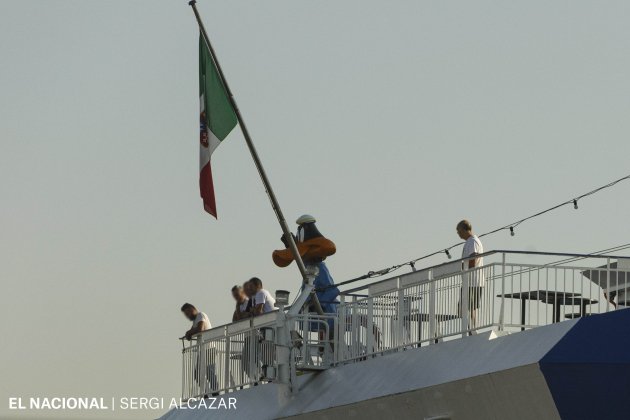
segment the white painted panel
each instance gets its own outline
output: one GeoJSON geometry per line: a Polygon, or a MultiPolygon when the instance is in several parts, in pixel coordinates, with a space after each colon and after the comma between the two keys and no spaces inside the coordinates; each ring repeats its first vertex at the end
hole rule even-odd
{"type": "Polygon", "coordinates": [[[368,291],[369,295],[372,296],[387,293],[392,291],[397,290],[399,283],[399,278],[394,278],[392,279],[386,280],[382,282],[376,283],[369,286],[368,291]]]}
{"type": "Polygon", "coordinates": [[[258,316],[254,318],[253,319],[253,326],[257,327],[275,322],[277,315],[277,311],[275,311],[262,315],[258,316]]]}
{"type": "Polygon", "coordinates": [[[210,330],[205,331],[201,334],[204,341],[206,340],[218,338],[223,337],[225,334],[225,326],[219,326],[221,327],[214,328],[210,330]]]}
{"type": "Polygon", "coordinates": [[[451,274],[458,273],[462,271],[462,264],[460,260],[455,262],[436,267],[433,270],[433,279],[437,278],[444,277],[451,274]]]}
{"type": "Polygon", "coordinates": [[[621,258],[617,260],[617,269],[625,271],[630,271],[630,258],[621,258]]]}
{"type": "Polygon", "coordinates": [[[228,324],[227,326],[227,330],[228,334],[232,334],[240,332],[245,331],[251,328],[251,319],[246,319],[248,320],[243,320],[232,324],[228,324]]]}
{"type": "Polygon", "coordinates": [[[401,287],[404,287],[413,285],[428,281],[430,277],[430,270],[423,270],[408,274],[400,277],[401,283],[401,287]]]}

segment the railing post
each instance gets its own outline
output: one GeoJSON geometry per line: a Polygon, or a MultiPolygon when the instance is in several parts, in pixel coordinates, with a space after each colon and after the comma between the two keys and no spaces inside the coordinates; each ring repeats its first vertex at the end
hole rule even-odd
{"type": "Polygon", "coordinates": [[[288,384],[291,388],[293,385],[291,378],[291,364],[295,362],[291,358],[290,327],[289,323],[292,322],[285,314],[282,310],[277,313],[276,326],[276,330],[274,347],[277,356],[275,361],[276,363],[276,377],[280,383],[288,384]]]}
{"type": "Polygon", "coordinates": [[[303,320],[301,329],[302,333],[302,345],[300,349],[301,357],[302,364],[305,365],[310,364],[310,352],[309,348],[310,344],[309,342],[310,318],[309,312],[305,311],[302,318],[303,320]]]}
{"type": "Polygon", "coordinates": [[[341,295],[339,299],[339,309],[337,309],[337,334],[335,334],[335,362],[338,363],[345,358],[348,350],[348,346],[346,344],[346,325],[347,321],[346,300],[346,295],[341,295]]]}
{"type": "Polygon", "coordinates": [[[504,331],[504,316],[505,306],[504,308],[505,302],[505,269],[506,257],[505,253],[502,253],[501,274],[501,296],[499,316],[499,320],[498,324],[499,331],[504,331]]]}
{"type": "Polygon", "coordinates": [[[335,338],[336,339],[334,352],[335,352],[334,362],[336,363],[340,362],[342,358],[344,358],[347,351],[347,346],[345,342],[346,324],[347,322],[345,294],[340,296],[340,304],[337,311],[336,333],[335,338]]]}
{"type": "Polygon", "coordinates": [[[397,295],[397,319],[395,329],[395,342],[394,347],[399,347],[406,344],[404,338],[405,336],[404,331],[406,323],[405,323],[404,319],[408,314],[407,308],[410,303],[404,296],[404,290],[401,286],[400,277],[397,283],[398,294],[397,295]]]}
{"type": "Polygon", "coordinates": [[[227,335],[227,326],[225,329],[225,342],[224,373],[223,384],[220,384],[220,378],[216,374],[216,364],[215,367],[215,375],[217,383],[216,385],[218,389],[224,388],[226,389],[230,387],[231,378],[230,373],[230,353],[231,341],[229,335],[227,335]]]}
{"type": "Polygon", "coordinates": [[[203,398],[206,393],[206,389],[207,379],[206,375],[207,365],[206,349],[204,345],[202,336],[200,335],[197,339],[197,343],[199,351],[198,352],[197,377],[199,385],[199,393],[198,397],[203,398]]]}
{"type": "Polygon", "coordinates": [[[186,396],[185,392],[186,380],[186,365],[185,360],[186,362],[186,352],[185,347],[182,351],[182,400],[187,397],[186,396]]]}
{"type": "Polygon", "coordinates": [[[341,346],[342,341],[339,337],[339,318],[338,311],[333,319],[333,334],[332,343],[333,347],[332,358],[332,365],[336,364],[338,360],[338,353],[341,346]]]}
{"type": "Polygon", "coordinates": [[[256,362],[256,354],[258,350],[257,335],[256,331],[253,324],[253,318],[250,318],[248,322],[249,324],[249,329],[247,332],[247,361],[249,368],[248,373],[250,384],[259,382],[258,369],[256,362]]]}
{"type": "MultiPolygon", "coordinates": [[[[429,270],[428,276],[429,288],[428,299],[429,297],[429,345],[434,344],[434,340],[437,334],[436,333],[436,283],[433,279],[433,270],[429,270]]],[[[418,337],[419,344],[422,340],[422,337],[418,337]]],[[[420,318],[418,322],[423,322],[420,318]]]]}
{"type": "MultiPolygon", "coordinates": [[[[323,340],[319,342],[321,347],[322,344],[324,347],[324,351],[321,363],[323,366],[330,367],[332,364],[333,355],[331,352],[332,349],[330,344],[331,344],[330,338],[331,336],[331,328],[329,322],[329,318],[324,317],[320,319],[320,331],[323,325],[325,335],[323,340]]],[[[334,321],[333,324],[334,327],[334,321]]]]}
{"type": "MultiPolygon", "coordinates": [[[[360,326],[362,326],[361,318],[362,314],[358,302],[357,297],[353,296],[352,300],[351,321],[351,331],[352,343],[350,355],[351,358],[355,357],[359,355],[360,343],[360,326]]],[[[366,320],[366,330],[367,328],[367,319],[366,320]]],[[[367,313],[367,307],[365,312],[367,313]]],[[[366,351],[367,354],[367,348],[366,351]]]]}
{"type": "Polygon", "coordinates": [[[462,337],[466,337],[468,332],[469,326],[469,300],[470,296],[469,281],[469,271],[463,266],[467,263],[464,260],[461,272],[462,283],[461,290],[460,306],[461,320],[461,329],[462,337]]]}
{"type": "Polygon", "coordinates": [[[371,295],[367,300],[367,309],[366,346],[367,346],[366,353],[368,355],[374,353],[374,340],[375,342],[373,323],[373,298],[371,295]]]}

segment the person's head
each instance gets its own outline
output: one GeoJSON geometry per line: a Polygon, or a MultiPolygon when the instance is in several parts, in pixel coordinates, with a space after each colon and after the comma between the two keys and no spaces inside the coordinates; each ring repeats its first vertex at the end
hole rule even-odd
{"type": "Polygon", "coordinates": [[[257,292],[263,288],[263,284],[261,280],[259,278],[255,277],[254,277],[250,279],[249,282],[252,286],[252,289],[257,292]]]}
{"type": "Polygon", "coordinates": [[[464,240],[468,239],[472,234],[472,227],[471,223],[467,220],[461,220],[457,225],[456,230],[459,237],[464,240]]]}
{"type": "Polygon", "coordinates": [[[254,296],[255,295],[255,291],[251,282],[249,280],[244,283],[242,288],[243,288],[245,295],[250,298],[254,296]]]}
{"type": "Polygon", "coordinates": [[[231,290],[232,295],[234,299],[238,302],[242,302],[245,298],[245,293],[243,287],[239,286],[240,285],[235,285],[231,290]]]}
{"type": "Polygon", "coordinates": [[[181,310],[183,313],[189,320],[194,321],[198,313],[198,311],[195,307],[195,306],[189,303],[184,303],[186,304],[182,305],[181,310]]]}

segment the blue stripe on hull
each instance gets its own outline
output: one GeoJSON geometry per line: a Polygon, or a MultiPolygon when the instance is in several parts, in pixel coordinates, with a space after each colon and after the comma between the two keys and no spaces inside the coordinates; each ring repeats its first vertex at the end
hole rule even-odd
{"type": "Polygon", "coordinates": [[[540,361],[540,367],[550,390],[559,413],[563,419],[630,419],[630,309],[582,318],[540,361]]]}

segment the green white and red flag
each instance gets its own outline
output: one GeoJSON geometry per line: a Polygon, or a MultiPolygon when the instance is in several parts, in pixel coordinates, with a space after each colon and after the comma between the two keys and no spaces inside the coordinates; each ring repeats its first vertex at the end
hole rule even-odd
{"type": "Polygon", "coordinates": [[[217,212],[211,166],[211,155],[237,124],[237,116],[208,47],[201,34],[199,40],[199,84],[200,106],[200,176],[199,180],[200,192],[205,210],[216,218],[217,212]]]}

